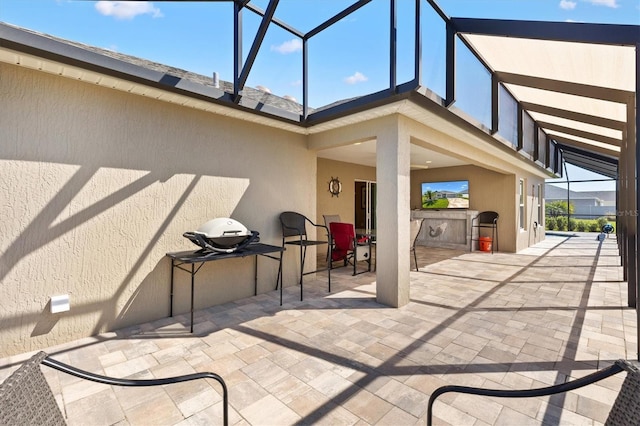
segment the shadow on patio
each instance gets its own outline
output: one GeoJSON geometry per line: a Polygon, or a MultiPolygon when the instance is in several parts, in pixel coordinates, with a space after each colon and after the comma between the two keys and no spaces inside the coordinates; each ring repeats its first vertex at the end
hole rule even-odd
{"type": "MultiPolygon", "coordinates": [[[[118,377],[149,378],[211,370],[221,375],[229,385],[230,424],[275,425],[298,424],[424,424],[429,395],[439,386],[453,384],[508,389],[523,389],[560,383],[609,365],[618,358],[634,359],[636,350],[635,310],[626,307],[626,290],[614,237],[597,242],[594,233],[575,237],[549,236],[545,241],[519,253],[469,253],[418,247],[420,272],[411,272],[411,303],[397,310],[375,302],[375,273],[352,276],[350,267],[332,271],[332,294],[327,294],[326,276],[305,283],[305,301],[299,301],[299,287],[286,287],[283,307],[277,291],[198,311],[195,317],[195,334],[188,334],[188,313],[45,350],[57,359],[94,372],[118,377]]],[[[156,389],[120,389],[86,382],[43,368],[70,424],[220,424],[222,416],[221,397],[216,383],[188,383],[156,389]]],[[[464,395],[444,395],[435,405],[436,424],[591,424],[604,421],[623,379],[621,375],[564,395],[523,400],[495,399],[464,395]]],[[[27,355],[0,360],[0,379],[8,376],[27,355]]]]}

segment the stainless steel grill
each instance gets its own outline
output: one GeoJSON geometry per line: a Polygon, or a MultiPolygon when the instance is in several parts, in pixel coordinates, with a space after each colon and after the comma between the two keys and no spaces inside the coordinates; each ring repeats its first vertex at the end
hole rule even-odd
{"type": "Polygon", "coordinates": [[[190,232],[186,232],[182,235],[187,238],[200,247],[202,251],[214,253],[231,253],[240,250],[252,242],[259,241],[259,232],[255,231],[251,231],[239,222],[230,218],[217,218],[209,221],[199,227],[196,231],[190,232]]]}

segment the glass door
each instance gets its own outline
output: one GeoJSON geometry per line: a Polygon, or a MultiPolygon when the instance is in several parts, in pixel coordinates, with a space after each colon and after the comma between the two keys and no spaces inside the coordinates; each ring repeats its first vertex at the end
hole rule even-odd
{"type": "Polygon", "coordinates": [[[355,203],[354,208],[355,228],[366,233],[370,233],[376,229],[376,183],[372,181],[355,181],[355,203]]]}

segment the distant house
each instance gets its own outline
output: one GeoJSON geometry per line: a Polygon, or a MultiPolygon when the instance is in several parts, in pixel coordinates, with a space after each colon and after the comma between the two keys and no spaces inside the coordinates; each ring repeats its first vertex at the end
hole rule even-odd
{"type": "Polygon", "coordinates": [[[435,192],[435,198],[438,199],[463,198],[468,198],[468,194],[460,193],[461,192],[445,191],[439,191],[435,192]]]}
{"type": "Polygon", "coordinates": [[[616,216],[616,210],[615,191],[570,191],[552,184],[545,184],[545,199],[547,203],[558,201],[569,201],[574,207],[574,213],[572,217],[583,219],[591,219],[603,216],[616,216]]]}

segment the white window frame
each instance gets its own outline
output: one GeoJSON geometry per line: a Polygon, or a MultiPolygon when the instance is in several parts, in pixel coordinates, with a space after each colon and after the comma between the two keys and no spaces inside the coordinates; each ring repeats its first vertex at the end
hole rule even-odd
{"type": "Polygon", "coordinates": [[[542,201],[543,197],[542,188],[542,184],[538,184],[537,189],[537,199],[538,221],[538,225],[544,227],[544,212],[542,206],[543,205],[542,201]]]}

